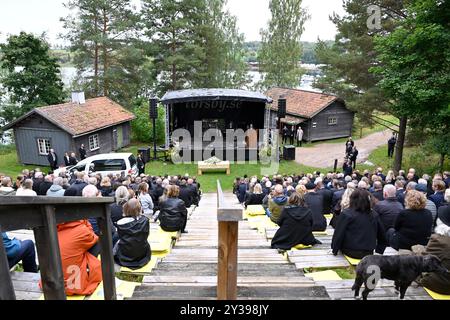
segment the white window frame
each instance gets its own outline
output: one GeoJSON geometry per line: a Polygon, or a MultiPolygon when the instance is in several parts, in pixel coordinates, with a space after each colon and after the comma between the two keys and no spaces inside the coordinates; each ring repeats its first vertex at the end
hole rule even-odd
{"type": "Polygon", "coordinates": [[[37,141],[38,151],[40,155],[47,156],[50,152],[51,147],[51,143],[50,139],[46,138],[37,138],[37,141]]]}
{"type": "Polygon", "coordinates": [[[99,149],[100,149],[99,135],[97,134],[93,134],[95,135],[90,135],[88,140],[89,142],[89,147],[90,151],[95,151],[99,149]]]}
{"type": "Polygon", "coordinates": [[[338,123],[338,117],[336,116],[332,116],[328,118],[328,126],[336,126],[338,123]]]}

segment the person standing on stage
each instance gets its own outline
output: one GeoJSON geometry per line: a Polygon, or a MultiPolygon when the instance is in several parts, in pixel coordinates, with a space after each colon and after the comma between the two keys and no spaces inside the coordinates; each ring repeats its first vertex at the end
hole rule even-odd
{"type": "Polygon", "coordinates": [[[389,158],[393,158],[394,154],[395,147],[397,142],[397,139],[395,134],[394,132],[392,136],[388,141],[388,156],[389,158]]]}
{"type": "Polygon", "coordinates": [[[302,147],[302,143],[304,131],[302,129],[300,125],[299,128],[297,130],[297,146],[302,147]]]}
{"type": "Polygon", "coordinates": [[[283,131],[282,129],[283,144],[285,144],[287,140],[287,138],[289,134],[289,130],[286,125],[285,127],[284,125],[283,131]]]}
{"type": "Polygon", "coordinates": [[[296,134],[295,128],[296,127],[292,126],[290,132],[290,144],[293,145],[294,145],[294,142],[296,134]]]}

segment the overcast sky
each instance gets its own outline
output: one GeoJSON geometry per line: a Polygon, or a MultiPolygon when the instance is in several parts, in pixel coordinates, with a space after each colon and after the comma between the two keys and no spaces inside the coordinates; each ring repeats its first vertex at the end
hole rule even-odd
{"type": "MultiPolygon", "coordinates": [[[[59,34],[63,31],[61,22],[59,21],[61,17],[67,16],[68,12],[63,6],[63,0],[0,0],[0,42],[4,42],[8,34],[16,34],[21,31],[32,32],[36,34],[46,32],[51,43],[55,43],[59,34]]],[[[303,7],[307,8],[311,16],[311,18],[305,26],[305,30],[302,40],[307,41],[316,41],[318,37],[325,40],[333,39],[336,32],[334,25],[329,20],[329,16],[334,12],[343,13],[342,4],[342,0],[303,0],[303,7]]],[[[265,26],[270,17],[270,12],[268,6],[269,0],[228,0],[228,7],[231,13],[238,17],[240,31],[245,34],[247,41],[251,41],[260,40],[259,30],[265,26]]],[[[138,2],[140,0],[132,0],[138,2]]]]}

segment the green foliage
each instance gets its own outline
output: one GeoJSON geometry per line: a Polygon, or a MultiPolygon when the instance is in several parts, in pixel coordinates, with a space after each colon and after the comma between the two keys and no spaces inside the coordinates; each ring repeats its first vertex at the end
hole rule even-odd
{"type": "Polygon", "coordinates": [[[387,35],[393,30],[400,20],[404,19],[403,5],[407,1],[375,0],[349,0],[344,2],[344,8],[346,12],[345,16],[333,15],[330,20],[336,25],[338,31],[334,43],[330,44],[320,40],[315,50],[320,63],[324,64],[323,70],[323,77],[318,78],[315,87],[342,97],[351,110],[356,111],[360,122],[366,125],[374,125],[372,116],[375,111],[392,112],[390,101],[384,96],[384,92],[376,85],[381,77],[370,72],[370,68],[378,63],[378,59],[374,52],[374,35],[378,34],[387,35]],[[384,13],[380,30],[370,30],[367,26],[367,8],[371,5],[380,5],[384,13]]]}
{"type": "Polygon", "coordinates": [[[243,35],[239,33],[235,17],[225,10],[225,0],[183,0],[179,1],[161,0],[156,1],[147,0],[143,2],[142,22],[144,33],[152,41],[146,44],[148,54],[154,58],[155,72],[159,80],[156,90],[159,94],[163,94],[169,90],[176,90],[188,88],[209,88],[213,87],[234,88],[241,88],[250,82],[247,72],[247,65],[244,59],[243,40],[243,35]]]}
{"type": "Polygon", "coordinates": [[[42,106],[61,103],[64,99],[63,84],[60,77],[59,67],[55,58],[52,58],[49,53],[49,46],[44,39],[23,32],[18,35],[13,35],[8,38],[6,44],[0,44],[0,50],[2,53],[0,57],[0,68],[3,70],[1,79],[2,89],[9,99],[1,106],[0,115],[7,123],[25,114],[34,108],[42,106]]]}
{"type": "MultiPolygon", "coordinates": [[[[136,119],[132,121],[132,137],[134,141],[138,141],[146,143],[153,143],[154,140],[153,135],[153,120],[149,120],[149,106],[148,101],[144,101],[141,99],[135,102],[135,106],[133,109],[136,119]]],[[[157,143],[161,144],[165,143],[165,110],[160,106],[158,109],[158,118],[156,121],[156,131],[157,143]]]]}
{"type": "Polygon", "coordinates": [[[74,63],[77,69],[78,76],[73,85],[73,89],[84,91],[88,97],[107,96],[127,107],[131,107],[133,100],[149,90],[155,77],[151,69],[151,60],[145,58],[144,51],[138,38],[137,30],[139,15],[134,11],[130,0],[68,0],[65,7],[76,12],[75,16],[70,15],[62,20],[67,33],[63,36],[71,45],[70,49],[74,56],[74,63]]]}
{"type": "Polygon", "coordinates": [[[430,126],[441,133],[448,131],[450,120],[449,106],[450,96],[450,27],[448,23],[450,2],[422,1],[415,1],[408,9],[408,18],[404,20],[398,28],[388,36],[376,37],[376,48],[381,64],[371,70],[382,77],[378,85],[387,93],[390,98],[395,99],[394,110],[399,114],[407,116],[417,125],[430,126]]]}
{"type": "Polygon", "coordinates": [[[258,85],[263,89],[267,89],[274,86],[287,87],[298,87],[302,76],[304,72],[299,65],[302,55],[302,49],[300,39],[304,29],[304,24],[308,17],[306,12],[301,6],[303,0],[271,0],[269,5],[272,16],[267,29],[261,31],[262,41],[261,49],[258,54],[258,60],[260,64],[260,69],[263,74],[263,79],[258,85]]]}

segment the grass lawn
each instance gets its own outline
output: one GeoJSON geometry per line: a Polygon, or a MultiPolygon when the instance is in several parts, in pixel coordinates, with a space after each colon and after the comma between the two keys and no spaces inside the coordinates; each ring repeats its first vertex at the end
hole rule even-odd
{"type": "MultiPolygon", "coordinates": [[[[220,180],[222,187],[224,191],[232,191],[233,182],[236,177],[241,177],[245,175],[252,176],[254,175],[261,176],[261,166],[253,164],[231,164],[231,175],[228,176],[221,172],[216,173],[212,172],[197,177],[201,185],[202,192],[216,192],[216,181],[220,180]]],[[[156,162],[151,162],[146,165],[146,173],[150,175],[183,175],[188,174],[191,176],[197,176],[197,164],[177,164],[177,165],[165,163],[161,161],[156,162]]],[[[281,174],[307,173],[317,171],[322,169],[304,166],[292,161],[281,161],[278,173],[281,174]]],[[[125,152],[131,152],[136,155],[138,147],[142,147],[142,144],[134,144],[131,146],[120,151],[125,152]]]]}
{"type": "MultiPolygon", "coordinates": [[[[17,158],[17,154],[15,148],[11,146],[5,147],[0,147],[0,175],[3,174],[10,176],[13,180],[23,171],[21,170],[27,169],[31,170],[36,168],[36,166],[24,166],[18,163],[17,158]]],[[[50,169],[47,167],[40,167],[45,173],[50,169]]]]}
{"type": "MultiPolygon", "coordinates": [[[[439,155],[427,153],[424,149],[419,146],[415,146],[413,147],[405,147],[403,158],[403,168],[406,172],[410,168],[415,168],[419,175],[426,173],[431,175],[439,171],[439,155]]],[[[372,162],[377,167],[381,167],[386,171],[393,167],[394,159],[387,158],[388,150],[387,146],[383,146],[373,151],[369,157],[368,161],[372,162]]],[[[444,165],[444,171],[450,171],[450,159],[447,159],[444,165]]],[[[362,170],[366,169],[373,170],[374,166],[359,165],[358,169],[362,170]]]]}

